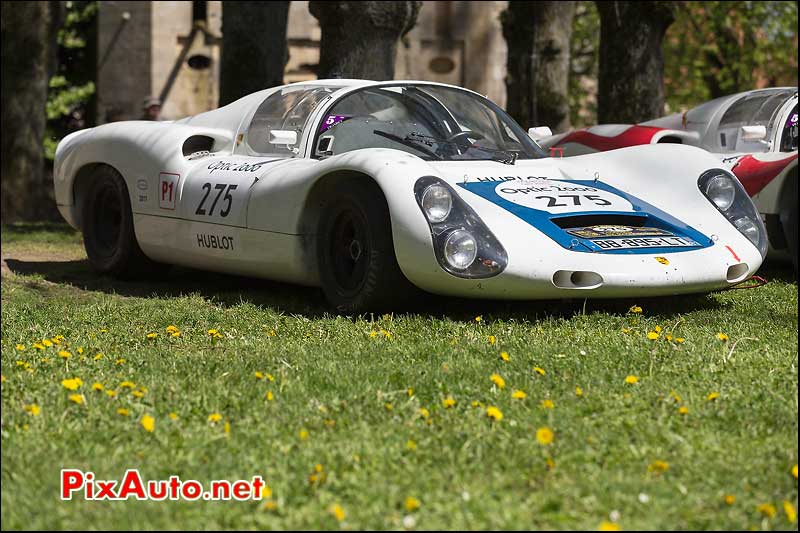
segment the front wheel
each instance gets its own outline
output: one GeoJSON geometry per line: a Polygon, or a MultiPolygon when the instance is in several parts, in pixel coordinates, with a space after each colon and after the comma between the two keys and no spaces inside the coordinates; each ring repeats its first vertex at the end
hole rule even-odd
{"type": "Polygon", "coordinates": [[[395,310],[410,303],[420,292],[404,276],[397,262],[392,237],[389,210],[380,188],[370,179],[347,181],[339,185],[328,200],[321,213],[317,235],[317,252],[319,276],[327,300],[341,313],[356,314],[369,311],[395,310]]]}

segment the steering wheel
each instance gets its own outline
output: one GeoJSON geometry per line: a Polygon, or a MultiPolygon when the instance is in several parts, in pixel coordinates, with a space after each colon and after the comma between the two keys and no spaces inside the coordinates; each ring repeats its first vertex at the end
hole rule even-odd
{"type": "Polygon", "coordinates": [[[466,140],[467,138],[482,139],[485,137],[477,132],[469,130],[464,130],[466,131],[461,131],[454,134],[447,139],[448,142],[453,142],[462,138],[466,140]]]}

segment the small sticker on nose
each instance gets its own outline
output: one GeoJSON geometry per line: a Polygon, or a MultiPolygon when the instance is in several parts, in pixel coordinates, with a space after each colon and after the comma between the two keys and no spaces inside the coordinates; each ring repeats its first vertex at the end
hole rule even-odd
{"type": "Polygon", "coordinates": [[[669,260],[664,257],[658,256],[656,256],[655,259],[660,263],[664,265],[669,265],[669,260]]]}

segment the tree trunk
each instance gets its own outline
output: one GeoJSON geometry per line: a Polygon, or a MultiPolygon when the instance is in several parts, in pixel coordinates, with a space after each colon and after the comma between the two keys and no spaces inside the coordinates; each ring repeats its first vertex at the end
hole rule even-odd
{"type": "Polygon", "coordinates": [[[601,22],[599,60],[598,123],[635,123],[659,117],[663,114],[664,95],[663,78],[664,61],[662,51],[662,42],[667,29],[675,18],[676,2],[668,1],[597,1],[597,6],[601,22]]]}
{"type": "Polygon", "coordinates": [[[284,69],[288,59],[287,38],[287,25],[289,6],[289,1],[229,1],[223,3],[222,31],[223,39],[220,70],[220,90],[219,105],[221,106],[254,92],[283,84],[284,69]]]}
{"type": "Polygon", "coordinates": [[[53,184],[44,178],[50,174],[44,172],[43,143],[46,119],[45,111],[50,71],[54,68],[55,50],[55,36],[58,30],[60,7],[56,2],[36,1],[4,2],[0,22],[3,72],[0,83],[1,146],[0,163],[1,217],[3,223],[24,219],[34,219],[51,210],[53,184]]]}
{"type": "Polygon", "coordinates": [[[309,12],[318,19],[321,27],[320,61],[317,75],[321,78],[339,77],[378,80],[390,80],[394,78],[394,67],[398,40],[415,25],[421,4],[417,1],[312,1],[309,2],[309,12]]]}
{"type": "Polygon", "coordinates": [[[570,128],[568,88],[572,23],[576,6],[575,1],[511,1],[502,15],[503,34],[508,46],[507,72],[506,83],[508,112],[524,127],[547,125],[555,131],[565,131],[570,128]]]}

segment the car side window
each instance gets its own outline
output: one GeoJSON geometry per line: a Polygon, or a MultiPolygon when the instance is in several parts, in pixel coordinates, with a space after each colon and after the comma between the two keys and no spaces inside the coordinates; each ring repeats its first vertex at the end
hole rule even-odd
{"type": "Polygon", "coordinates": [[[288,87],[272,94],[263,101],[256,111],[246,131],[245,140],[246,152],[250,155],[279,155],[292,158],[298,154],[300,143],[308,117],[319,104],[333,92],[333,88],[319,86],[307,87],[288,87]]]}

